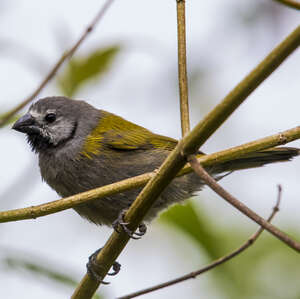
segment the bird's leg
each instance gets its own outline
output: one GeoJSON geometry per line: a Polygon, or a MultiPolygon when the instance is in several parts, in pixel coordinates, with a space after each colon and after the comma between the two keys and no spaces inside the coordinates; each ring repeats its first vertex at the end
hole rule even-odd
{"type": "MultiPolygon", "coordinates": [[[[101,248],[97,250],[91,255],[90,255],[88,263],[86,264],[87,270],[88,275],[93,279],[103,284],[109,284],[109,282],[104,282],[98,273],[101,268],[101,267],[97,262],[97,256],[99,252],[100,252],[102,248],[101,248]]],[[[109,275],[113,276],[119,273],[121,266],[117,261],[115,261],[112,266],[113,272],[107,273],[107,275],[109,275]]]]}
{"type": "Polygon", "coordinates": [[[126,213],[127,210],[122,210],[118,216],[118,217],[112,224],[112,226],[116,232],[120,233],[119,226],[123,229],[123,231],[127,233],[130,238],[135,239],[139,239],[146,233],[147,229],[146,225],[143,223],[140,224],[138,228],[138,232],[133,232],[126,226],[130,223],[124,221],[124,217],[126,213]]]}

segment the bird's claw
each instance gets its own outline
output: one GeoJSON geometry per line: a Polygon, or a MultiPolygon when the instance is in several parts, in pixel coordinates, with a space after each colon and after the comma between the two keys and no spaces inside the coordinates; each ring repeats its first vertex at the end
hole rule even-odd
{"type": "Polygon", "coordinates": [[[106,275],[114,276],[118,274],[121,268],[121,264],[116,261],[115,261],[112,266],[112,268],[113,272],[106,273],[108,274],[106,275]]]}
{"type": "Polygon", "coordinates": [[[146,233],[147,229],[146,225],[143,223],[140,224],[138,228],[138,232],[131,232],[133,231],[129,229],[127,225],[130,223],[126,222],[125,223],[124,217],[126,213],[127,210],[122,210],[124,211],[121,211],[118,217],[113,223],[112,225],[114,229],[117,233],[120,233],[119,226],[120,226],[125,233],[131,238],[136,240],[139,239],[146,233]]]}
{"type": "MultiPolygon", "coordinates": [[[[87,270],[88,275],[94,280],[95,280],[100,283],[105,284],[105,285],[110,284],[109,282],[103,281],[101,276],[99,274],[100,269],[101,271],[101,267],[97,262],[97,256],[99,252],[100,252],[102,248],[101,248],[97,250],[91,255],[90,255],[88,263],[86,264],[87,270]]],[[[119,272],[121,268],[121,264],[120,264],[116,261],[115,261],[112,266],[113,272],[107,273],[107,275],[113,276],[119,273],[119,272]]]]}

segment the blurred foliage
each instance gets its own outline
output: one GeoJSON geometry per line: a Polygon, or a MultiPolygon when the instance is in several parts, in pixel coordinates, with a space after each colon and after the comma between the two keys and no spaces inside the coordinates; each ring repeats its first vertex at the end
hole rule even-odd
{"type": "Polygon", "coordinates": [[[264,47],[269,44],[273,46],[274,39],[284,26],[285,19],[286,9],[283,9],[283,6],[279,5],[273,1],[250,1],[248,6],[243,3],[244,2],[239,2],[233,9],[228,11],[231,16],[231,22],[237,26],[233,26],[237,32],[242,29],[245,33],[245,39],[248,39],[250,52],[257,47],[264,47]],[[262,26],[264,28],[263,35],[260,35],[262,26]],[[264,42],[260,42],[262,38],[264,42]]]}
{"type": "Polygon", "coordinates": [[[59,88],[64,95],[71,97],[85,84],[92,79],[97,78],[100,76],[105,74],[109,69],[117,54],[121,49],[119,45],[114,45],[106,48],[102,48],[98,49],[84,57],[80,57],[76,56],[72,58],[64,70],[62,74],[58,77],[57,82],[59,88]]]}
{"type": "Polygon", "coordinates": [[[278,6],[278,5],[271,1],[262,1],[260,2],[254,2],[250,3],[247,7],[242,4],[237,5],[234,9],[230,11],[233,15],[233,16],[240,24],[244,26],[246,30],[251,26],[256,26],[262,21],[264,22],[269,21],[273,23],[279,19],[280,20],[280,16],[282,13],[282,7],[278,6]]]}
{"type": "Polygon", "coordinates": [[[42,261],[36,262],[25,260],[18,257],[6,257],[4,260],[5,263],[9,268],[17,270],[21,268],[39,276],[43,276],[48,278],[56,282],[60,283],[64,285],[73,287],[77,285],[77,282],[73,279],[67,274],[58,272],[57,270],[53,270],[45,266],[41,266],[44,264],[42,261]]]}
{"type": "MultiPolygon", "coordinates": [[[[282,243],[268,234],[263,234],[253,245],[238,256],[209,272],[210,277],[215,281],[214,285],[222,295],[220,298],[237,299],[267,298],[300,299],[300,285],[298,282],[300,275],[300,268],[299,255],[282,243]],[[278,281],[278,284],[274,285],[274,281],[278,281]],[[284,278],[281,273],[285,273],[284,278]]],[[[217,227],[213,224],[212,217],[208,217],[203,210],[198,210],[194,204],[190,202],[184,206],[176,205],[161,215],[161,222],[170,226],[183,233],[194,241],[190,243],[196,245],[208,258],[207,264],[231,252],[242,245],[254,232],[245,232],[245,228],[236,226],[234,227],[227,226],[217,227]]],[[[199,269],[206,265],[198,265],[199,269]]]]}
{"type": "Polygon", "coordinates": [[[0,209],[5,210],[13,208],[18,206],[20,201],[24,199],[29,193],[31,193],[36,184],[40,181],[40,175],[35,171],[34,166],[35,161],[31,158],[27,163],[27,166],[21,170],[16,174],[16,177],[3,191],[0,187],[0,209]]]}
{"type": "MultiPolygon", "coordinates": [[[[27,259],[26,260],[18,257],[10,256],[3,259],[3,263],[7,265],[11,270],[15,270],[17,271],[21,270],[25,270],[29,272],[37,277],[45,277],[49,279],[53,282],[61,285],[73,289],[78,285],[78,281],[74,280],[69,274],[60,272],[56,269],[62,269],[62,267],[55,267],[55,269],[45,265],[44,261],[38,260],[40,261],[35,261],[27,259]]],[[[95,294],[93,299],[102,299],[105,297],[98,295],[100,294],[95,294]]]]}
{"type": "Polygon", "coordinates": [[[23,66],[28,68],[28,70],[36,72],[39,76],[43,76],[48,71],[50,67],[47,61],[36,49],[32,49],[26,46],[18,41],[11,38],[4,38],[0,37],[0,54],[3,58],[4,55],[6,59],[10,59],[15,62],[19,62],[23,66]]]}
{"type": "Polygon", "coordinates": [[[185,205],[176,205],[171,208],[166,212],[161,215],[160,220],[168,223],[173,225],[176,229],[181,231],[188,235],[189,237],[193,238],[197,245],[204,249],[205,251],[211,259],[215,259],[219,257],[222,253],[222,249],[216,246],[219,242],[218,233],[213,231],[214,230],[212,226],[206,226],[209,221],[205,216],[199,217],[198,213],[192,203],[189,202],[185,205]]]}

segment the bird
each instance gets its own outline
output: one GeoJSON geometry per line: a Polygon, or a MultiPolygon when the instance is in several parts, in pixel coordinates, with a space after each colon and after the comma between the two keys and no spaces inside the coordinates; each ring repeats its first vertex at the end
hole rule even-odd
{"type": "MultiPolygon", "coordinates": [[[[155,171],[163,162],[178,143],[176,139],[153,133],[145,128],[112,113],[98,109],[83,101],[70,99],[62,96],[55,96],[40,99],[31,105],[27,113],[20,118],[13,124],[12,129],[26,134],[31,148],[38,156],[40,172],[43,180],[62,197],[66,197],[92,189],[145,173],[155,171]]],[[[131,232],[123,218],[124,214],[142,189],[139,188],[96,199],[88,203],[77,205],[74,209],[79,215],[96,224],[111,226],[120,234],[119,227],[133,239],[138,239],[147,231],[144,223],[140,224],[137,232],[131,232]]],[[[289,147],[279,147],[248,154],[230,161],[219,163],[206,169],[214,178],[218,180],[236,170],[258,167],[275,162],[288,161],[300,154],[300,149],[289,147]]],[[[161,194],[145,216],[144,221],[150,222],[161,212],[176,203],[181,203],[195,195],[206,184],[194,173],[190,173],[180,177],[175,178],[161,194]]],[[[100,274],[97,259],[100,248],[91,255],[87,264],[87,272],[92,279],[105,284],[100,274]]],[[[120,270],[121,266],[116,260],[112,266],[113,271],[108,275],[116,275],[120,270]]]]}
{"type": "MultiPolygon", "coordinates": [[[[163,162],[179,142],[175,139],[154,133],[149,130],[112,113],[98,109],[84,101],[70,99],[62,96],[54,96],[40,99],[31,105],[27,113],[13,124],[12,129],[26,134],[28,142],[34,152],[38,154],[40,172],[43,180],[62,197],[66,197],[128,178],[156,170],[163,162]]],[[[120,217],[121,213],[129,208],[142,188],[138,188],[109,196],[76,206],[74,210],[81,216],[98,225],[113,226],[120,217]]],[[[219,163],[205,169],[216,179],[222,178],[226,173],[230,173],[236,170],[259,167],[271,163],[291,160],[295,156],[300,154],[300,149],[289,147],[278,147],[270,149],[254,152],[233,160],[219,163]]],[[[145,217],[145,222],[151,222],[160,212],[177,203],[181,203],[195,195],[204,186],[204,182],[193,172],[180,177],[175,178],[159,197],[145,217]]]]}

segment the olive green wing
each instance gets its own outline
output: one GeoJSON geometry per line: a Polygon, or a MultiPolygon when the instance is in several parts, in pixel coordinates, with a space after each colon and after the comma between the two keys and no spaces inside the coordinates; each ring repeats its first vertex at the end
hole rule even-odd
{"type": "Polygon", "coordinates": [[[174,149],[177,144],[177,140],[164,136],[155,134],[148,130],[142,127],[124,119],[123,118],[105,111],[101,110],[101,118],[98,125],[86,138],[81,154],[89,158],[93,155],[98,155],[103,149],[107,148],[120,151],[125,151],[155,149],[160,149],[170,151],[174,149]]]}
{"type": "Polygon", "coordinates": [[[143,150],[150,149],[161,149],[171,151],[175,148],[177,144],[177,140],[164,136],[155,134],[141,127],[137,127],[132,130],[113,131],[105,133],[105,144],[111,148],[117,150],[134,150],[145,149],[143,150]]]}
{"type": "Polygon", "coordinates": [[[165,150],[172,151],[177,145],[178,141],[172,138],[161,135],[155,134],[154,133],[151,139],[151,144],[152,144],[154,148],[164,149],[165,150]]]}

